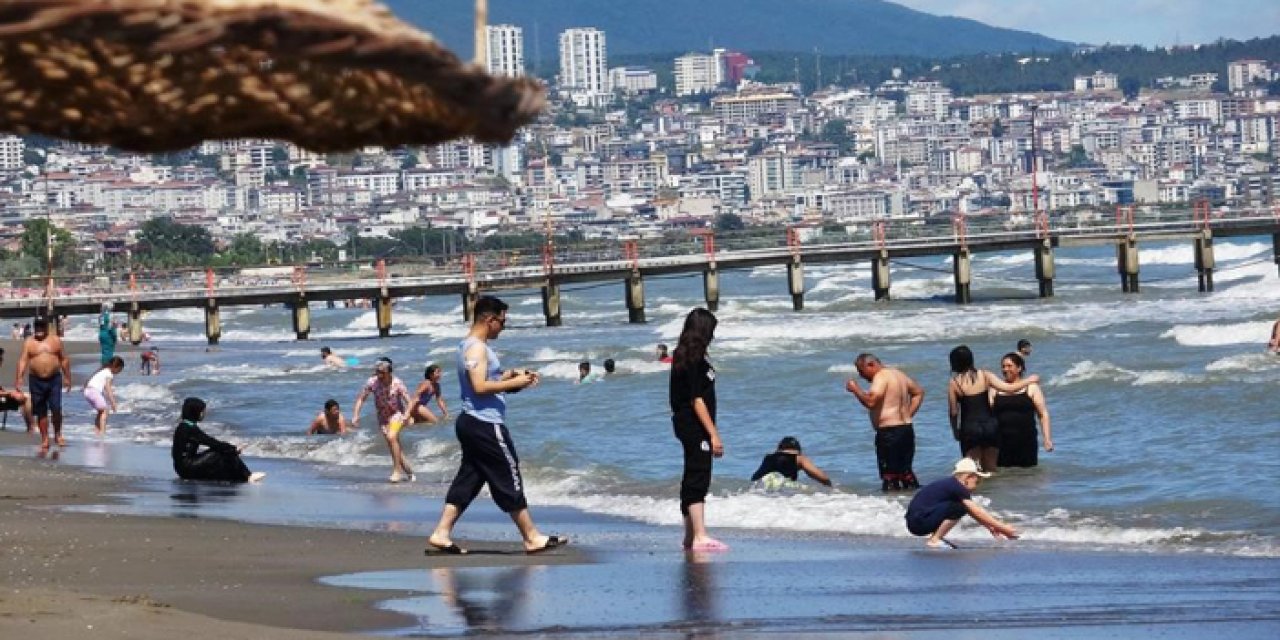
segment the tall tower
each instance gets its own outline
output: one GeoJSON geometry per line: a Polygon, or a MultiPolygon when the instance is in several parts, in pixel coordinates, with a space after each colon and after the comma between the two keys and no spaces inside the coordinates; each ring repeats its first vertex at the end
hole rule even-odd
{"type": "Polygon", "coordinates": [[[523,33],[522,28],[514,25],[505,24],[488,26],[486,30],[486,41],[487,49],[486,68],[489,75],[515,77],[524,75],[525,71],[523,33]]]}
{"type": "Polygon", "coordinates": [[[605,33],[595,28],[576,28],[567,30],[560,35],[560,87],[571,95],[574,101],[580,104],[600,105],[607,100],[610,92],[606,47],[605,33]]]}

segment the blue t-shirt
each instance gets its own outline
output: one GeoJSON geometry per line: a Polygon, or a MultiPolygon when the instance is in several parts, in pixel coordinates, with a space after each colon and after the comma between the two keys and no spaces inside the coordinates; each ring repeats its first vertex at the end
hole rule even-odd
{"type": "MultiPolygon", "coordinates": [[[[466,359],[466,351],[478,339],[469,337],[460,344],[457,359],[457,369],[462,400],[462,411],[477,419],[494,424],[505,424],[505,393],[479,394],[473,389],[468,373],[469,368],[466,359]]],[[[502,371],[497,354],[485,343],[487,363],[486,379],[490,381],[501,381],[502,371]]]]}
{"type": "Polygon", "coordinates": [[[924,517],[934,512],[938,506],[948,503],[960,504],[965,500],[971,499],[971,493],[954,475],[930,483],[918,491],[912,499],[907,509],[906,519],[910,520],[917,517],[924,517]]]}

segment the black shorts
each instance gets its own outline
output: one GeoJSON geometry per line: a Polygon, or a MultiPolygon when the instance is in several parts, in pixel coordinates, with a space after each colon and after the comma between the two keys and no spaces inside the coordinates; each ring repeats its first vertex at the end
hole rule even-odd
{"type": "Polygon", "coordinates": [[[697,417],[691,411],[674,414],[672,418],[674,434],[681,444],[683,452],[683,471],[680,492],[680,506],[682,515],[687,515],[690,505],[704,502],[710,486],[713,464],[713,455],[708,435],[697,417]]]}
{"type": "Polygon", "coordinates": [[[907,515],[906,522],[909,532],[917,536],[928,536],[937,531],[944,521],[951,520],[958,520],[968,512],[962,503],[954,502],[945,502],[937,505],[932,509],[924,513],[907,515]]]}
{"type": "Polygon", "coordinates": [[[898,490],[919,488],[919,483],[912,469],[915,450],[915,440],[913,424],[880,428],[876,430],[875,443],[878,469],[882,482],[882,490],[898,490]]]}
{"type": "Polygon", "coordinates": [[[485,422],[466,413],[460,413],[455,424],[455,431],[462,450],[462,460],[458,471],[446,495],[446,503],[453,505],[463,512],[487,483],[496,506],[508,514],[527,508],[523,481],[519,467],[518,456],[505,424],[485,422]]]}
{"type": "Polygon", "coordinates": [[[45,417],[50,411],[61,414],[62,410],[62,375],[60,371],[50,378],[40,378],[33,375],[29,375],[28,381],[34,417],[45,417]]]}

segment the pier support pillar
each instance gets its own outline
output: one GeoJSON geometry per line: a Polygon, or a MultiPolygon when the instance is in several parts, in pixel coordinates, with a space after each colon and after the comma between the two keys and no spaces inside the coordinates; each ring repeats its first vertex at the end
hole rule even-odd
{"type": "Polygon", "coordinates": [[[384,338],[390,336],[392,324],[392,299],[385,291],[375,300],[377,326],[379,333],[379,337],[384,338]]]}
{"type": "Polygon", "coordinates": [[[645,323],[645,303],[643,278],[639,272],[634,272],[626,279],[625,292],[625,299],[630,323],[637,324],[645,323]]]}
{"type": "Polygon", "coordinates": [[[718,270],[715,266],[710,266],[703,272],[703,279],[706,308],[710,311],[717,312],[720,298],[720,288],[718,270]]]}
{"type": "Polygon", "coordinates": [[[469,282],[461,293],[464,321],[469,325],[474,322],[474,310],[476,302],[478,298],[478,286],[473,282],[469,282]]]}
{"type": "Polygon", "coordinates": [[[1054,297],[1055,264],[1053,247],[1051,241],[1047,238],[1042,241],[1041,245],[1036,247],[1034,256],[1035,274],[1039,284],[1039,296],[1043,298],[1054,297]]]}
{"type": "Polygon", "coordinates": [[[1195,266],[1198,273],[1198,288],[1201,293],[1214,292],[1213,273],[1215,265],[1212,231],[1205,228],[1199,237],[1195,238],[1194,247],[1195,266]]]}
{"type": "Polygon", "coordinates": [[[1140,269],[1139,260],[1139,253],[1135,236],[1131,236],[1117,243],[1117,257],[1118,269],[1121,278],[1122,292],[1127,293],[1140,293],[1139,278],[1140,269]]]}
{"type": "Polygon", "coordinates": [[[1273,234],[1273,255],[1279,271],[1280,269],[1280,233],[1275,233],[1277,234],[1273,234]]]}
{"type": "Polygon", "coordinates": [[[127,335],[129,342],[135,346],[141,344],[143,337],[143,331],[141,317],[141,310],[138,302],[131,302],[128,314],[128,328],[127,335]]]}
{"type": "MultiPolygon", "coordinates": [[[[221,335],[220,310],[216,298],[211,297],[206,299],[205,316],[205,331],[208,345],[212,346],[216,346],[219,342],[221,335]]],[[[132,312],[130,318],[132,335],[132,312]]]]}
{"type": "Polygon", "coordinates": [[[542,304],[546,325],[549,327],[556,327],[561,326],[562,322],[561,313],[561,302],[560,289],[558,284],[552,281],[548,281],[541,289],[542,297],[542,304]]]}
{"type": "Polygon", "coordinates": [[[308,340],[311,328],[311,322],[309,308],[309,304],[304,295],[299,295],[297,299],[291,304],[293,329],[298,340],[308,340]]]}
{"type": "Polygon", "coordinates": [[[871,268],[874,299],[877,301],[890,299],[890,270],[889,259],[887,250],[882,249],[878,257],[873,259],[871,268]]]}
{"type": "Polygon", "coordinates": [[[794,256],[791,262],[787,263],[787,272],[788,288],[792,298],[794,311],[802,311],[804,307],[804,292],[805,288],[803,268],[803,264],[798,256],[794,256]]]}
{"type": "Polygon", "coordinates": [[[962,248],[953,255],[953,271],[955,287],[955,300],[957,304],[969,304],[971,300],[971,254],[967,248],[962,248]]]}

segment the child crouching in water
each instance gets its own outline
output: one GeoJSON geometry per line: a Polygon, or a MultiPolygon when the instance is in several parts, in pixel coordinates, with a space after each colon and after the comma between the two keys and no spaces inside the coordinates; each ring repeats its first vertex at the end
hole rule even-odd
{"type": "Polygon", "coordinates": [[[114,395],[113,380],[124,369],[124,360],[118,356],[114,356],[91,377],[84,387],[83,394],[87,402],[97,413],[95,423],[96,434],[101,437],[105,434],[108,411],[118,412],[118,406],[114,395]]]}

